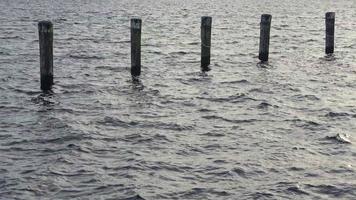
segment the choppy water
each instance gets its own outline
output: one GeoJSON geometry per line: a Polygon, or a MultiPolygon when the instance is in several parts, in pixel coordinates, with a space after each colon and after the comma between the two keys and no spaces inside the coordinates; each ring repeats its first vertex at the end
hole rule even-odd
{"type": "Polygon", "coordinates": [[[198,0],[80,0],[76,1],[0,0],[0,199],[178,199],[356,199],[356,2],[352,0],[302,0],[298,1],[286,0],[214,0],[210,1],[198,0]],[[55,84],[52,95],[43,95],[39,89],[39,70],[37,21],[51,19],[55,25],[54,60],[55,84]],[[129,19],[134,16],[143,17],[142,59],[143,65],[141,84],[132,83],[129,71],[130,64],[129,19]],[[200,74],[200,18],[203,14],[213,16],[212,51],[212,71],[205,75],[200,74]],[[260,67],[257,60],[260,15],[264,13],[273,14],[269,66],[260,67]],[[324,59],[324,14],[328,11],[336,11],[336,46],[335,59],[324,59]]]}

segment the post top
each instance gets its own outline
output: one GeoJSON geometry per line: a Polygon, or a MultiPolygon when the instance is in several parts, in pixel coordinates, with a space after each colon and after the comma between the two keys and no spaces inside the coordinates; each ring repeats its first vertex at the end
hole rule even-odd
{"type": "Polygon", "coordinates": [[[211,26],[212,24],[212,17],[208,16],[202,16],[201,19],[201,25],[204,26],[211,26]]]}
{"type": "Polygon", "coordinates": [[[131,18],[131,22],[136,22],[134,23],[142,22],[142,19],[140,18],[131,18]]]}
{"type": "Polygon", "coordinates": [[[51,21],[45,20],[44,21],[40,21],[39,20],[38,25],[47,26],[52,26],[53,25],[51,21]]]}
{"type": "Polygon", "coordinates": [[[52,33],[53,31],[53,26],[52,22],[48,21],[42,21],[38,22],[38,28],[39,32],[46,33],[52,33]]]}
{"type": "Polygon", "coordinates": [[[326,12],[325,16],[327,20],[328,19],[334,19],[335,17],[335,12],[326,12]]]}
{"type": "Polygon", "coordinates": [[[130,22],[131,20],[131,29],[141,29],[142,21],[140,18],[131,18],[130,22]]]}
{"type": "Polygon", "coordinates": [[[262,14],[261,17],[261,23],[271,23],[272,15],[268,14],[262,14]]]}

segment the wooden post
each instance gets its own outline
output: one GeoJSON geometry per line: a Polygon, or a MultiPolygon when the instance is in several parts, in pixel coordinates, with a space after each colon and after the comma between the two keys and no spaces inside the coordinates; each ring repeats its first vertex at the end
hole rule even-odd
{"type": "Polygon", "coordinates": [[[131,73],[132,77],[136,77],[140,76],[141,72],[141,36],[142,20],[137,18],[133,18],[132,20],[131,18],[131,73]]]}
{"type": "Polygon", "coordinates": [[[325,47],[325,53],[328,54],[333,54],[334,52],[334,37],[335,27],[334,29],[335,23],[335,12],[327,12],[325,15],[326,34],[325,47]]]}
{"type": "Polygon", "coordinates": [[[259,59],[263,62],[269,61],[268,60],[269,52],[269,48],[270,30],[272,16],[268,14],[264,14],[261,16],[260,29],[260,35],[259,54],[259,59]]]}
{"type": "Polygon", "coordinates": [[[45,91],[47,90],[51,90],[52,89],[53,81],[53,24],[49,21],[40,21],[38,24],[39,37],[40,59],[40,71],[41,89],[45,91]]]}
{"type": "Polygon", "coordinates": [[[211,44],[211,31],[212,21],[212,17],[207,16],[203,16],[201,19],[201,68],[203,72],[206,71],[210,71],[209,64],[210,66],[210,62],[211,44]]]}

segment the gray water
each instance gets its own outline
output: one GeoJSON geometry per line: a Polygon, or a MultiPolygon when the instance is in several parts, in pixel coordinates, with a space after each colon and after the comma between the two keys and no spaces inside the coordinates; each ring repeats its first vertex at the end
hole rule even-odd
{"type": "Polygon", "coordinates": [[[52,0],[0,0],[0,199],[145,199],[149,200],[168,199],[339,199],[356,199],[356,0],[266,0],[102,0],[52,0]],[[39,58],[37,22],[41,20],[51,20],[54,24],[54,68],[55,84],[52,94],[42,94],[39,88],[39,58]],[[129,21],[130,17],[141,17],[143,21],[142,40],[142,70],[141,83],[132,83],[130,75],[130,40],[129,21]],[[209,15],[213,17],[211,72],[200,74],[200,16],[209,15]],[[259,20],[262,13],[273,14],[269,65],[258,65],[259,20]],[[324,58],[324,16],[327,11],[336,11],[336,46],[335,57],[324,58]]]}

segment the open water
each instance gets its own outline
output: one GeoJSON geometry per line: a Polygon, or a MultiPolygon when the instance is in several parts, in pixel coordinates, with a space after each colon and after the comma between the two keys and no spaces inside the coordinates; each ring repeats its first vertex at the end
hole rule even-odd
{"type": "Polygon", "coordinates": [[[149,200],[172,199],[186,200],[193,199],[212,200],[241,199],[356,199],[356,0],[350,0],[101,0],[0,0],[0,199],[30,200],[35,199],[144,199],[149,200]],[[55,85],[52,94],[42,94],[39,88],[39,58],[37,22],[41,20],[51,20],[54,24],[54,67],[55,85]],[[142,70],[141,83],[132,83],[130,75],[130,38],[129,21],[131,17],[141,17],[143,21],[142,40],[142,70]],[[212,70],[206,74],[200,73],[200,17],[206,15],[213,16],[212,49],[212,70]],[[273,14],[269,65],[258,65],[259,20],[262,13],[273,14]],[[327,11],[336,11],[336,52],[333,58],[324,58],[325,15],[327,11]]]}

